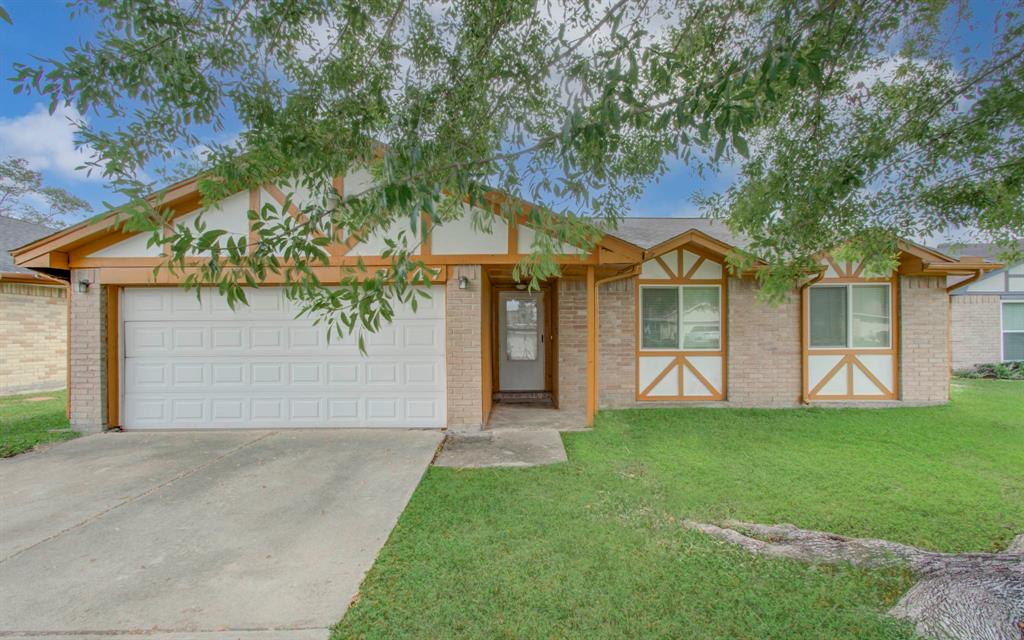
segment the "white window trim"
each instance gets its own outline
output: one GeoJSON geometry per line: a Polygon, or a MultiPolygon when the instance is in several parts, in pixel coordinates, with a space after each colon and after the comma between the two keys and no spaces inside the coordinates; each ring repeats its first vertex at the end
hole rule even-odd
{"type": "MultiPolygon", "coordinates": [[[[1005,343],[1004,334],[1011,333],[1024,333],[1024,330],[1006,330],[1004,327],[1004,310],[1006,305],[1010,305],[1017,304],[1024,305],[1024,300],[1002,300],[1000,307],[1000,362],[1011,362],[1006,358],[1005,349],[1005,343]]],[[[1023,360],[1014,360],[1014,362],[1023,361],[1023,360]]]]}
{"type": "Polygon", "coordinates": [[[722,297],[723,293],[721,285],[715,284],[641,284],[637,299],[638,313],[638,344],[640,352],[655,352],[676,351],[717,353],[724,351],[723,337],[722,297]],[[682,344],[684,339],[683,326],[683,295],[682,290],[686,288],[706,288],[713,287],[718,290],[719,314],[719,346],[715,348],[684,348],[682,344]],[[643,313],[642,290],[647,289],[660,289],[675,289],[679,290],[677,305],[678,321],[677,343],[675,348],[659,347],[643,347],[643,313]]]}
{"type": "Polygon", "coordinates": [[[842,349],[849,350],[883,351],[892,349],[894,304],[892,298],[892,284],[887,282],[839,283],[831,283],[823,282],[819,284],[811,285],[810,289],[830,287],[834,288],[843,287],[847,289],[847,317],[845,346],[814,346],[810,344],[811,339],[810,308],[810,294],[808,291],[807,312],[807,343],[809,351],[842,349]],[[888,326],[888,341],[885,346],[871,347],[856,347],[852,345],[853,309],[853,288],[863,286],[885,286],[889,303],[888,326]]]}

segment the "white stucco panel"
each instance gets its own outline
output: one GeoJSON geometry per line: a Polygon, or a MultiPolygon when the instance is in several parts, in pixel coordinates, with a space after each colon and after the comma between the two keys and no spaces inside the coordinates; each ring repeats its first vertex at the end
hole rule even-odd
{"type": "Polygon", "coordinates": [[[140,257],[160,257],[162,254],[162,246],[158,245],[150,246],[146,246],[152,233],[147,232],[136,234],[122,241],[92,253],[87,257],[98,258],[117,258],[140,257]]]}
{"type": "Polygon", "coordinates": [[[479,208],[472,208],[463,202],[463,214],[461,218],[433,226],[431,237],[431,248],[433,255],[489,254],[506,254],[508,249],[508,225],[505,220],[479,208]],[[489,228],[474,228],[474,218],[480,219],[489,224],[489,228]]]}

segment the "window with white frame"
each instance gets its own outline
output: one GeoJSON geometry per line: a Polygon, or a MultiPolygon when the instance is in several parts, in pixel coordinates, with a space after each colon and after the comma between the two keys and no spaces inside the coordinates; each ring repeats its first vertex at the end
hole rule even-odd
{"type": "Polygon", "coordinates": [[[1003,301],[1001,322],[1002,332],[1002,361],[1024,361],[1024,300],[1018,301],[1003,301]]]}
{"type": "Polygon", "coordinates": [[[891,290],[889,284],[844,284],[840,285],[815,285],[809,288],[809,344],[811,348],[888,348],[891,344],[891,290]]]}
{"type": "Polygon", "coordinates": [[[640,320],[641,350],[718,350],[721,346],[721,291],[719,286],[695,285],[653,285],[640,287],[640,320]]]}

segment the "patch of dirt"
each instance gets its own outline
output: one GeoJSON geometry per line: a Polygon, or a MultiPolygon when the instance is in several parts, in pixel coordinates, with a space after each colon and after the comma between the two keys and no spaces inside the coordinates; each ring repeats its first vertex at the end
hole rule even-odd
{"type": "Polygon", "coordinates": [[[27,402],[40,402],[52,400],[56,399],[55,397],[47,396],[32,396],[34,397],[25,398],[24,401],[27,402]]]}

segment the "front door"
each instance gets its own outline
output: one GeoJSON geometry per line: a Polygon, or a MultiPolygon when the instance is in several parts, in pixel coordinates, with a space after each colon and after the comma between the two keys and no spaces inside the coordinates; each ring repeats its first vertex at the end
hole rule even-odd
{"type": "Polygon", "coordinates": [[[544,297],[542,292],[501,291],[498,296],[498,343],[499,391],[545,391],[545,370],[544,297]]]}

